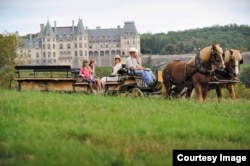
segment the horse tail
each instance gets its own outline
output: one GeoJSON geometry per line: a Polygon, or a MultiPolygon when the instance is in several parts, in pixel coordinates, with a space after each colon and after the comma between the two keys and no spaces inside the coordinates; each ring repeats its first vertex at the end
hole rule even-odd
{"type": "Polygon", "coordinates": [[[172,85],[175,84],[175,80],[174,79],[171,75],[167,67],[169,66],[166,66],[166,67],[163,71],[162,75],[163,79],[163,83],[165,87],[166,91],[166,95],[165,97],[170,99],[172,92],[176,89],[174,88],[176,87],[172,88],[172,85]]]}

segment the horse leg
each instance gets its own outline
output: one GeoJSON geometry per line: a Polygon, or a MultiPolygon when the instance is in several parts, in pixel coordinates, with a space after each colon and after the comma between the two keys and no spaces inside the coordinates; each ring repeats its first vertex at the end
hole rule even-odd
{"type": "Polygon", "coordinates": [[[201,85],[198,83],[194,83],[195,93],[196,91],[197,98],[199,101],[203,101],[203,99],[201,89],[201,85]]]}
{"type": "Polygon", "coordinates": [[[186,99],[190,99],[193,89],[193,87],[189,87],[188,89],[187,87],[187,91],[185,97],[186,99]]]}
{"type": "Polygon", "coordinates": [[[227,86],[227,89],[230,94],[232,100],[235,100],[235,95],[234,86],[235,85],[231,84],[227,86]]]}
{"type": "Polygon", "coordinates": [[[218,86],[216,86],[216,92],[219,103],[222,99],[222,90],[221,92],[222,86],[221,88],[218,84],[218,86]]]}
{"type": "Polygon", "coordinates": [[[207,94],[208,90],[208,85],[204,85],[206,86],[202,86],[201,92],[202,90],[202,96],[204,102],[206,99],[207,94]]]}
{"type": "Polygon", "coordinates": [[[172,95],[174,97],[172,98],[178,99],[176,98],[180,97],[181,91],[185,88],[182,86],[176,86],[174,91],[172,95]]]}

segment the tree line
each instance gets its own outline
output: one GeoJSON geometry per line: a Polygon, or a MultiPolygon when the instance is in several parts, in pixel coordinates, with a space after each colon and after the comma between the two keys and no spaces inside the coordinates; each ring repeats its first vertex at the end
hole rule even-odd
{"type": "Polygon", "coordinates": [[[243,49],[243,51],[250,51],[250,26],[245,25],[229,24],[231,25],[220,26],[216,25],[211,27],[200,28],[174,32],[175,31],[171,31],[166,34],[162,33],[153,34],[149,33],[141,34],[141,54],[163,55],[184,54],[190,53],[194,53],[198,52],[201,48],[205,47],[214,43],[219,43],[224,50],[229,48],[236,49],[243,49]]]}

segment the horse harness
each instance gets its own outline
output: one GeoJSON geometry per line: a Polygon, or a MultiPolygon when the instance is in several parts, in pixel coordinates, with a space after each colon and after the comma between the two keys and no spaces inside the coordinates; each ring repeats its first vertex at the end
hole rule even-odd
{"type": "MultiPolygon", "coordinates": [[[[196,68],[197,71],[205,75],[212,75],[211,69],[211,65],[209,69],[206,68],[202,62],[200,57],[199,54],[200,53],[198,53],[195,58],[195,62],[196,68]]],[[[213,52],[211,55],[214,56],[213,52]]]]}
{"type": "MultiPolygon", "coordinates": [[[[238,80],[236,79],[238,78],[234,77],[232,70],[233,67],[231,62],[233,61],[232,53],[230,53],[229,67],[227,67],[223,70],[218,70],[215,72],[219,72],[217,73],[223,77],[227,77],[235,79],[233,80],[238,80]]],[[[225,53],[223,53],[223,59],[225,59],[225,53]]],[[[244,60],[241,60],[240,63],[244,63],[242,61],[244,60]]]]}

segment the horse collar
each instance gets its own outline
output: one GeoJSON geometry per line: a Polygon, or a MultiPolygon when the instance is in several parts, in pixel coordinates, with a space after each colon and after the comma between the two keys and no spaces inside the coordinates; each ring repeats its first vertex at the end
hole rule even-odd
{"type": "Polygon", "coordinates": [[[210,75],[210,72],[209,71],[204,65],[201,61],[200,57],[200,53],[198,53],[195,58],[195,63],[197,70],[201,73],[206,75],[210,75]]]}

